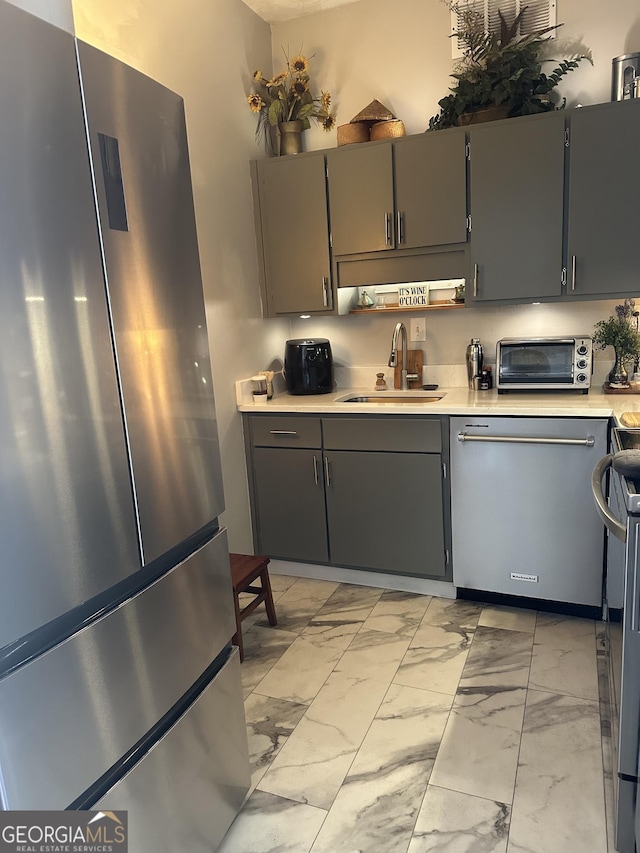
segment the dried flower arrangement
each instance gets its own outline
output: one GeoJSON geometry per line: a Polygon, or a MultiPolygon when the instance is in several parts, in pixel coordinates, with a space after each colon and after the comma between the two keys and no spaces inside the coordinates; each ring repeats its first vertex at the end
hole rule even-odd
{"type": "Polygon", "coordinates": [[[287,122],[301,121],[303,131],[310,127],[310,119],[313,118],[326,131],[332,130],[336,123],[335,112],[330,112],[331,96],[329,92],[321,91],[320,96],[314,96],[311,91],[309,68],[309,60],[301,53],[290,60],[283,48],[287,67],[270,79],[265,78],[260,70],[255,71],[253,78],[255,91],[247,97],[251,110],[258,115],[258,124],[255,135],[259,141],[264,137],[268,144],[268,128],[287,122]]]}

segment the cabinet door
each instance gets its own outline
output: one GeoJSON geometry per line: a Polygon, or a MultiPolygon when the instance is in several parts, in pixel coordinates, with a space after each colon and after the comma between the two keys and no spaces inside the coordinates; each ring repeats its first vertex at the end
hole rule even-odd
{"type": "Polygon", "coordinates": [[[328,562],[328,555],[321,451],[316,450],[262,447],[253,449],[253,460],[255,524],[260,552],[276,558],[317,562],[328,562]]]}
{"type": "Polygon", "coordinates": [[[408,575],[443,577],[445,572],[441,460],[439,454],[394,453],[347,451],[326,451],[325,456],[327,466],[327,510],[331,563],[408,575]]]}
{"type": "Polygon", "coordinates": [[[640,99],[574,110],[571,115],[570,144],[568,239],[568,296],[601,295],[605,298],[610,295],[637,293],[640,267],[640,243],[637,217],[640,197],[640,168],[638,160],[638,140],[640,136],[640,99]]]}
{"type": "Polygon", "coordinates": [[[326,312],[331,309],[329,234],[324,156],[320,153],[288,158],[275,158],[259,161],[257,165],[261,233],[264,258],[264,269],[268,311],[269,316],[292,313],[326,312]]]}
{"type": "Polygon", "coordinates": [[[394,143],[396,203],[396,243],[398,248],[414,248],[466,242],[467,236],[467,219],[465,137],[464,129],[453,129],[434,133],[428,133],[404,138],[394,143]]]}
{"type": "Polygon", "coordinates": [[[467,288],[467,296],[475,301],[536,299],[561,295],[563,219],[564,141],[564,117],[561,111],[532,117],[517,118],[472,127],[470,131],[470,200],[472,220],[471,239],[471,286],[467,288]]]}
{"type": "Polygon", "coordinates": [[[391,143],[370,145],[345,147],[327,153],[329,197],[333,253],[337,255],[361,253],[394,248],[392,149],[391,143]]]}

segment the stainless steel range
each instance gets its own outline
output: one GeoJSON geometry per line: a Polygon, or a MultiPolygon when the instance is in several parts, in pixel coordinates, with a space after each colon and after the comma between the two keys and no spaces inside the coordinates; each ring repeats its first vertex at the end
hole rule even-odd
{"type": "Polygon", "coordinates": [[[640,454],[640,430],[615,429],[612,436],[612,452],[599,461],[593,472],[592,488],[599,512],[609,532],[608,549],[605,617],[607,621],[607,653],[611,691],[612,733],[614,760],[614,783],[616,818],[615,847],[621,853],[633,853],[640,848],[640,809],[636,804],[640,774],[640,669],[638,665],[640,658],[640,468],[632,454],[640,454]],[[605,497],[602,484],[609,470],[609,501],[605,497]]]}

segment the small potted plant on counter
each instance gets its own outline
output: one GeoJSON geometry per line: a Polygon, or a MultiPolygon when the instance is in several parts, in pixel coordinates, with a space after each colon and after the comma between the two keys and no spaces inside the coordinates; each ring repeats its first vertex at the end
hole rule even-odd
{"type": "Polygon", "coordinates": [[[615,307],[615,316],[610,316],[608,320],[601,320],[596,323],[593,338],[594,345],[602,350],[609,346],[614,347],[615,357],[614,365],[609,374],[604,390],[626,389],[630,387],[627,365],[640,355],[640,335],[637,330],[635,319],[637,315],[634,299],[625,299],[624,303],[615,307]]]}

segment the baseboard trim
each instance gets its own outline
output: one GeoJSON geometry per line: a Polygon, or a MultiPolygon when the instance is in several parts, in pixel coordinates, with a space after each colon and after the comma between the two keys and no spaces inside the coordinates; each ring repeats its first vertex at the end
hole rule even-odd
{"type": "Polygon", "coordinates": [[[540,599],[458,587],[457,592],[457,598],[482,603],[523,608],[578,617],[602,620],[602,608],[597,606],[577,604],[540,599]]]}
{"type": "Polygon", "coordinates": [[[372,587],[376,587],[452,599],[456,599],[456,589],[452,583],[443,581],[384,573],[372,572],[331,566],[271,559],[269,566],[269,574],[276,574],[339,582],[372,587]]]}

